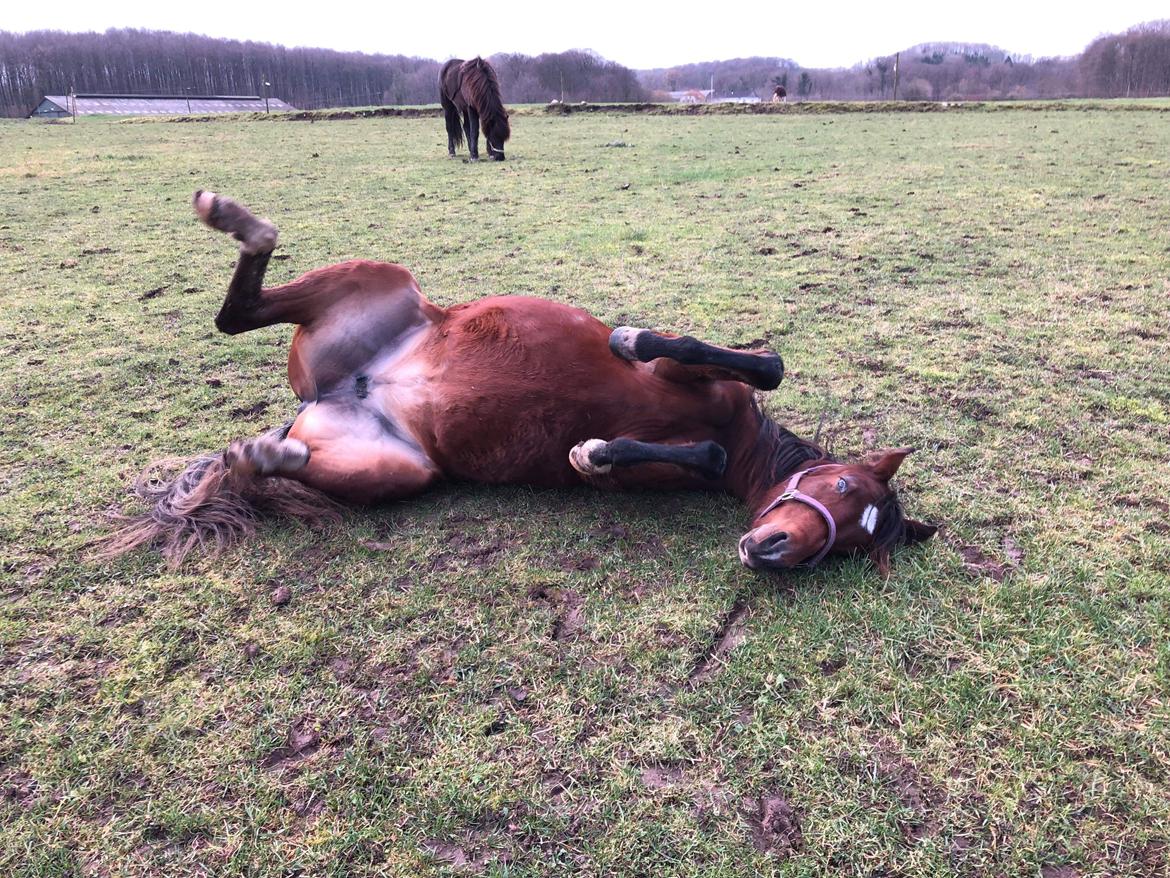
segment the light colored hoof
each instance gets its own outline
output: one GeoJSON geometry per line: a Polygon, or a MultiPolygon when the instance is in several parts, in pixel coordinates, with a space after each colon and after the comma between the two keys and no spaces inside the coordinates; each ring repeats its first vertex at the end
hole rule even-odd
{"type": "Polygon", "coordinates": [[[621,358],[631,361],[637,361],[638,359],[635,349],[638,336],[646,330],[624,326],[613,329],[609,341],[609,346],[612,353],[621,358]]]}
{"type": "Polygon", "coordinates": [[[211,225],[211,218],[213,209],[217,194],[213,192],[204,190],[198,190],[195,194],[193,200],[193,206],[199,218],[207,225],[211,225]]]}
{"type": "Polygon", "coordinates": [[[592,455],[603,450],[607,444],[605,440],[597,439],[590,439],[578,444],[571,449],[569,455],[570,462],[574,469],[583,475],[589,476],[602,475],[609,473],[612,469],[612,463],[599,464],[592,461],[592,455]]]}

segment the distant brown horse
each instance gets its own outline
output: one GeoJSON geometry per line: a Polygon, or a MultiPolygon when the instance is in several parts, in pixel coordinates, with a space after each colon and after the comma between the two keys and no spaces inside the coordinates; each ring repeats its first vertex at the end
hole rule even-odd
{"type": "Polygon", "coordinates": [[[467,61],[452,59],[443,64],[440,74],[440,101],[444,111],[448,140],[449,155],[453,157],[457,146],[466,138],[471,160],[477,161],[479,132],[482,128],[489,156],[498,161],[505,161],[504,144],[511,136],[508,114],[502,102],[497,77],[491,64],[479,57],[467,61]]]}
{"type": "Polygon", "coordinates": [[[158,544],[174,564],[197,545],[226,543],[250,532],[259,512],[270,510],[316,519],[336,508],[333,500],[366,503],[415,495],[442,479],[561,486],[588,484],[603,488],[697,489],[729,492],[746,502],[752,514],[752,528],[739,540],[739,558],[752,569],[814,565],[830,552],[866,551],[884,571],[894,546],[930,537],[936,528],[906,519],[889,481],[911,448],[884,451],[865,463],[843,464],[769,419],[756,404],[753,388],[773,389],[784,375],[781,358],[768,350],[735,351],[644,329],[610,328],[577,308],[529,297],[493,297],[444,309],[426,300],[410,272],[400,265],[356,260],[316,269],[287,284],[265,288],[262,281],[278,235],[274,226],[230,199],[200,190],[194,208],[204,223],[241,240],[240,256],[215,326],[229,335],[281,323],[295,323],[287,374],[301,405],[293,422],[257,438],[234,442],[222,453],[195,458],[173,481],[144,486],[152,508],[112,537],[106,551],[112,555],[146,543],[158,544]]]}

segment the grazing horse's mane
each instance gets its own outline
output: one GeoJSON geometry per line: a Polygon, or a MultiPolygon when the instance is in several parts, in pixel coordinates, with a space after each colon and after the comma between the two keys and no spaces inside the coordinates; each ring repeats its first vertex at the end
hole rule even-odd
{"type": "Polygon", "coordinates": [[[461,68],[463,83],[471,102],[476,108],[481,117],[481,124],[485,133],[489,140],[501,145],[510,138],[510,128],[508,114],[502,102],[497,76],[493,68],[479,56],[464,63],[461,68]]]}

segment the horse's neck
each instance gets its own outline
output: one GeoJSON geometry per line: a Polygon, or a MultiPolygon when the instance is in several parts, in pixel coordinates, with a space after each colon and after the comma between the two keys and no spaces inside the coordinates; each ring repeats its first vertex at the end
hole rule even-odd
{"type": "Polygon", "coordinates": [[[809,462],[827,458],[824,452],[812,443],[802,439],[770,419],[753,405],[745,414],[736,435],[735,449],[729,449],[729,464],[726,477],[728,489],[753,510],[762,506],[769,492],[780,482],[809,462]]]}

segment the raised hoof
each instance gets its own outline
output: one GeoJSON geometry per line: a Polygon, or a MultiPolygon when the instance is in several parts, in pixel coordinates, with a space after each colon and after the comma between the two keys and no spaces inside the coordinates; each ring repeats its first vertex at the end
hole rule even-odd
{"type": "Polygon", "coordinates": [[[647,330],[623,326],[613,330],[609,339],[609,346],[612,353],[619,358],[631,361],[639,361],[636,349],[636,345],[639,335],[647,330]]]}
{"type": "Polygon", "coordinates": [[[784,363],[780,355],[773,352],[768,352],[760,355],[764,363],[759,381],[756,386],[762,390],[773,390],[781,384],[785,371],[784,363]]]}
{"type": "Polygon", "coordinates": [[[241,252],[252,255],[272,251],[275,247],[278,236],[277,228],[269,221],[255,217],[249,210],[230,198],[206,190],[197,190],[193,197],[193,206],[198,217],[211,228],[231,235],[241,242],[241,252]]]}
{"type": "Polygon", "coordinates": [[[608,442],[596,438],[579,443],[570,450],[569,457],[570,463],[576,471],[586,476],[604,475],[612,471],[612,463],[606,454],[608,442]]]}

